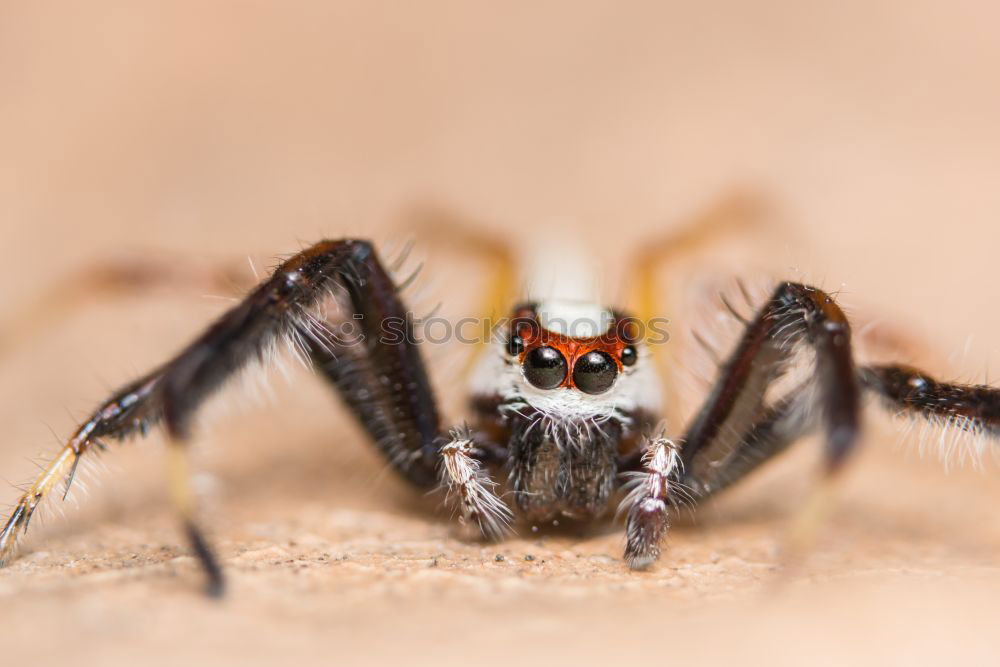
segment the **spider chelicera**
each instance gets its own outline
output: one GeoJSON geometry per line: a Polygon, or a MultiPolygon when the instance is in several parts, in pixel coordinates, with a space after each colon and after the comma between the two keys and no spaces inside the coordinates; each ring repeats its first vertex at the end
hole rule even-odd
{"type": "Polygon", "coordinates": [[[25,492],[0,533],[0,564],[9,561],[40,502],[62,482],[67,492],[81,459],[111,440],[120,440],[161,423],[168,436],[173,494],[194,552],[207,572],[209,594],[221,594],[224,574],[197,524],[188,481],[186,450],[195,411],[225,380],[284,340],[334,387],[391,467],[418,489],[444,488],[465,521],[493,540],[502,537],[517,512],[535,524],[564,517],[590,521],[605,512],[617,492],[624,490],[621,508],[626,518],[626,562],[641,570],[655,562],[668,527],[668,507],[679,499],[695,504],[732,485],[818,425],[825,436],[825,474],[828,479],[841,469],[859,438],[862,395],[869,391],[895,411],[992,437],[1000,432],[1000,391],[991,387],[940,383],[914,368],[897,365],[858,366],[852,356],[850,323],[833,298],[819,289],[794,282],[782,282],[744,326],[741,339],[720,366],[713,389],[687,429],[672,441],[662,426],[659,381],[637,320],[600,305],[555,299],[518,304],[481,361],[472,381],[472,427],[444,427],[413,331],[413,320],[371,243],[362,239],[322,241],[290,258],[174,358],[119,390],[89,416],[25,492]],[[785,374],[798,348],[811,348],[814,371],[784,396],[769,399],[768,389],[785,374]],[[363,337],[347,343],[332,335],[322,316],[332,298],[340,316],[359,322],[363,337]],[[500,478],[509,492],[500,494],[500,478]]]}

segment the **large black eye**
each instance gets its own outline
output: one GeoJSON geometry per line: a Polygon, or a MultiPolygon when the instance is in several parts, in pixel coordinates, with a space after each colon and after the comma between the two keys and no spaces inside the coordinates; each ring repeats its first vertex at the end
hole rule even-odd
{"type": "Polygon", "coordinates": [[[573,381],[577,388],[588,394],[599,394],[608,390],[614,382],[617,372],[617,366],[613,359],[606,353],[598,351],[591,351],[577,360],[573,372],[573,381]]]}
{"type": "Polygon", "coordinates": [[[629,345],[622,350],[621,355],[621,360],[624,366],[631,366],[635,364],[637,360],[637,352],[635,346],[629,345]]]}
{"type": "Polygon", "coordinates": [[[544,346],[533,349],[525,358],[523,364],[523,371],[526,378],[533,386],[542,389],[551,389],[559,386],[565,378],[567,373],[567,364],[562,354],[552,347],[544,346]]]}

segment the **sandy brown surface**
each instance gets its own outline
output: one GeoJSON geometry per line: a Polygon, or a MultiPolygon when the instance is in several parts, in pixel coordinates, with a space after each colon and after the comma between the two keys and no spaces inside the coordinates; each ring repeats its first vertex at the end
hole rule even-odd
{"type": "MultiPolygon", "coordinates": [[[[776,207],[769,230],[724,255],[727,272],[768,271],[820,281],[857,309],[926,339],[955,376],[980,380],[1000,359],[993,341],[1000,327],[992,286],[1000,228],[1000,151],[997,18],[977,3],[735,3],[709,3],[685,11],[655,3],[546,3],[501,10],[488,3],[417,3],[392,10],[363,3],[102,2],[0,5],[0,323],[94,260],[152,248],[206,265],[251,256],[259,263],[316,238],[349,234],[396,239],[418,205],[442,206],[521,247],[542,223],[600,248],[608,298],[628,299],[622,264],[632,247],[675,227],[735,188],[757,191],[776,207]]],[[[225,399],[198,433],[199,487],[231,585],[229,598],[215,603],[199,596],[200,575],[179,538],[162,489],[162,442],[122,447],[102,459],[110,470],[81,479],[90,489],[33,527],[22,557],[0,572],[3,664],[229,663],[502,662],[681,661],[786,664],[994,664],[1000,588],[1000,471],[951,470],[917,456],[879,419],[839,491],[838,503],[807,563],[781,576],[780,549],[789,520],[815,476],[814,441],[674,528],[663,562],[647,574],[624,570],[620,526],[608,523],[583,534],[519,531],[519,537],[491,546],[462,541],[444,516],[393,479],[316,379],[296,369],[262,405],[225,399]]],[[[39,330],[0,357],[0,477],[19,483],[107,390],[164,358],[226,306],[189,286],[94,301],[39,330]]],[[[450,318],[473,310],[476,261],[430,247],[428,267],[450,318]]],[[[443,347],[428,351],[453,419],[461,418],[456,372],[464,351],[443,347]]]]}

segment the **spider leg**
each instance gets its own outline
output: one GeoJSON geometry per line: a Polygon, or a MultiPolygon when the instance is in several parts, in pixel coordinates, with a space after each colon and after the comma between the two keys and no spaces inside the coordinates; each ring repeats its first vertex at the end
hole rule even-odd
{"type": "Polygon", "coordinates": [[[679,451],[675,444],[661,433],[648,439],[643,448],[642,471],[629,473],[632,478],[629,483],[632,489],[622,501],[621,510],[627,510],[626,528],[627,542],[625,558],[632,569],[644,569],[656,561],[660,554],[660,543],[668,528],[668,504],[674,501],[675,475],[679,466],[679,451]]]}
{"type": "Polygon", "coordinates": [[[715,494],[728,488],[755,470],[761,465],[784,451],[797,440],[808,434],[817,425],[815,415],[801,398],[790,396],[765,409],[763,413],[742,435],[735,450],[713,469],[694,474],[684,473],[681,478],[681,483],[692,490],[692,496],[700,502],[715,494]]]}
{"type": "Polygon", "coordinates": [[[457,429],[451,432],[451,440],[440,449],[441,463],[440,473],[442,483],[446,490],[449,498],[454,497],[464,523],[475,524],[483,536],[490,540],[498,540],[508,533],[513,516],[511,510],[495,493],[497,484],[483,467],[481,461],[482,456],[468,430],[457,429]]]}
{"type": "MultiPolygon", "coordinates": [[[[858,376],[864,389],[879,396],[887,408],[898,414],[920,418],[942,427],[952,427],[973,436],[1000,439],[1000,389],[987,385],[974,385],[940,382],[919,369],[902,365],[863,366],[858,369],[858,376]]],[[[799,387],[783,399],[766,408],[763,414],[739,439],[739,446],[722,464],[697,476],[686,473],[682,478],[682,482],[698,490],[698,499],[702,500],[727,488],[785,449],[796,440],[807,434],[817,423],[816,415],[807,405],[810,398],[807,387],[799,387]]]]}
{"type": "MultiPolygon", "coordinates": [[[[377,260],[372,246],[366,241],[342,240],[321,242],[284,261],[273,274],[175,357],[155,371],[120,390],[79,427],[67,444],[23,495],[0,533],[0,564],[10,559],[36,508],[61,479],[71,479],[77,459],[105,440],[120,440],[162,421],[170,439],[172,453],[171,480],[191,544],[209,575],[209,592],[221,592],[221,573],[193,519],[193,503],[189,495],[182,448],[190,436],[192,417],[201,403],[222,386],[225,381],[255,358],[264,358],[275,343],[284,338],[321,347],[329,331],[320,328],[311,310],[327,300],[338,286],[347,290],[357,313],[364,316],[364,331],[375,334],[385,323],[383,318],[399,314],[406,320],[390,279],[377,260]]],[[[373,336],[365,344],[377,367],[383,370],[380,380],[391,384],[394,398],[381,407],[396,413],[389,423],[407,426],[397,437],[412,445],[414,438],[430,446],[437,434],[437,414],[417,349],[407,340],[392,346],[373,336]]],[[[433,475],[435,459],[432,451],[417,449],[416,453],[433,475]]],[[[403,469],[417,469],[409,459],[403,469]]]]}
{"type": "MultiPolygon", "coordinates": [[[[365,345],[322,344],[310,339],[307,344],[314,365],[338,391],[340,396],[392,465],[417,487],[430,489],[440,484],[446,491],[446,501],[455,500],[463,523],[476,525],[484,537],[491,540],[500,539],[507,532],[512,519],[511,511],[495,493],[496,484],[489,475],[487,467],[505,464],[508,454],[506,449],[465,428],[452,429],[448,438],[441,438],[430,386],[422,378],[423,368],[418,357],[396,364],[376,361],[365,345]]],[[[386,352],[403,352],[408,344],[415,355],[416,349],[403,336],[400,346],[386,347],[386,352]]]]}
{"type": "Polygon", "coordinates": [[[920,418],[943,427],[953,427],[972,436],[984,436],[994,439],[1000,438],[1000,389],[987,385],[972,385],[940,382],[919,369],[902,365],[863,366],[859,371],[859,376],[865,388],[879,396],[886,407],[899,414],[920,418]]]}
{"type": "Polygon", "coordinates": [[[787,282],[780,285],[749,325],[733,353],[720,369],[719,378],[703,407],[694,419],[683,440],[682,461],[687,476],[694,474],[699,457],[721,447],[730,452],[766,411],[765,394],[770,385],[785,372],[799,344],[809,345],[816,354],[813,380],[809,388],[800,388],[798,393],[812,391],[826,430],[826,469],[829,475],[839,470],[856,443],[860,427],[860,388],[851,351],[851,331],[847,318],[831,296],[816,288],[796,283],[787,282]]]}
{"type": "MultiPolygon", "coordinates": [[[[677,501],[684,504],[700,502],[715,494],[728,488],[769,460],[786,450],[792,443],[808,434],[816,425],[816,413],[808,408],[808,394],[802,393],[807,388],[802,386],[771,406],[767,406],[760,416],[739,438],[735,449],[719,462],[695,475],[678,467],[672,483],[674,488],[683,491],[677,501]]],[[[647,456],[642,450],[637,454],[631,454],[620,461],[619,468],[629,475],[639,472],[645,473],[644,462],[647,456]]]]}
{"type": "Polygon", "coordinates": [[[206,579],[205,593],[210,597],[221,597],[225,589],[225,580],[221,566],[211,546],[197,522],[195,496],[191,488],[188,452],[185,442],[171,438],[168,443],[169,479],[171,496],[176,509],[180,516],[183,528],[192,550],[205,571],[206,579]]]}
{"type": "MultiPolygon", "coordinates": [[[[825,428],[825,472],[828,480],[840,469],[857,442],[860,426],[860,386],[851,352],[850,329],[846,316],[830,296],[815,288],[788,282],[781,284],[748,325],[736,349],[720,369],[718,381],[681,442],[680,463],[672,473],[679,484],[689,489],[696,500],[728,485],[804,433],[812,419],[819,419],[825,428]],[[815,370],[809,385],[771,407],[766,404],[767,389],[786,371],[800,343],[808,346],[815,352],[815,370]],[[711,460],[721,452],[728,457],[729,465],[711,460]],[[814,406],[818,414],[810,415],[814,406]]],[[[656,546],[649,542],[665,531],[630,532],[626,554],[655,553],[656,546]]],[[[811,515],[808,524],[816,523],[811,515]]]]}
{"type": "Polygon", "coordinates": [[[322,323],[312,322],[313,334],[302,339],[312,364],[336,389],[340,397],[392,466],[418,488],[433,488],[438,482],[437,471],[441,429],[435,396],[414,337],[412,317],[398,297],[398,289],[371,249],[368,245],[368,254],[352,263],[353,277],[343,280],[350,311],[361,326],[355,340],[344,340],[325,329],[322,323]]]}
{"type": "Polygon", "coordinates": [[[30,521],[41,502],[61,481],[65,480],[64,498],[68,494],[79,460],[94,447],[103,448],[106,439],[122,439],[138,432],[144,433],[148,428],[159,420],[159,410],[149,410],[153,403],[150,399],[156,389],[159,373],[155,372],[124,387],[98,408],[75,432],[51,462],[47,465],[21,497],[0,533],[0,566],[6,564],[14,554],[18,540],[28,529],[30,521]]]}

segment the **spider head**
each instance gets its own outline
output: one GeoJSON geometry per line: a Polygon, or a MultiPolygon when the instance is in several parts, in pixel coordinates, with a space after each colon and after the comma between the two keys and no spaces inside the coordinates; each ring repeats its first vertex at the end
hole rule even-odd
{"type": "Polygon", "coordinates": [[[642,339],[642,326],[635,319],[612,309],[585,302],[565,300],[549,300],[520,304],[499,332],[494,352],[483,356],[471,380],[473,396],[499,400],[500,411],[518,413],[528,407],[550,419],[562,422],[582,420],[599,422],[610,417],[628,420],[636,409],[656,415],[662,408],[659,378],[642,339]]]}
{"type": "Polygon", "coordinates": [[[514,311],[506,334],[505,351],[512,361],[516,361],[525,382],[537,390],[569,389],[592,395],[599,395],[612,391],[621,375],[636,364],[639,357],[637,348],[639,332],[635,322],[621,314],[594,304],[560,299],[519,305],[514,311]]]}

